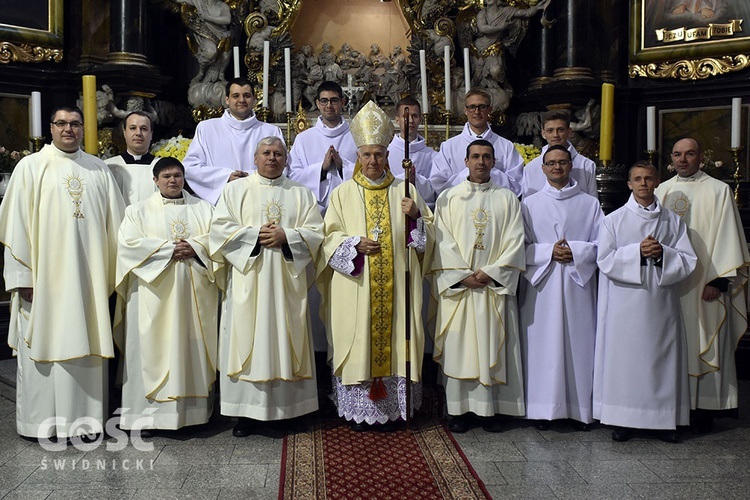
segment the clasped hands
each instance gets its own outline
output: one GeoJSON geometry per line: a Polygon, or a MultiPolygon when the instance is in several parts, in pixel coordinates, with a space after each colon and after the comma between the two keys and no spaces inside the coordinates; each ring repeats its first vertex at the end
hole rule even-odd
{"type": "Polygon", "coordinates": [[[183,239],[174,242],[174,248],[172,258],[174,260],[187,260],[197,256],[192,246],[188,242],[183,239]]]}
{"type": "Polygon", "coordinates": [[[287,242],[286,234],[283,228],[275,223],[269,222],[261,226],[259,233],[258,241],[261,245],[269,248],[280,247],[287,242]]]}
{"type": "Polygon", "coordinates": [[[561,263],[569,263],[573,261],[573,256],[572,251],[569,246],[565,238],[563,238],[556,242],[553,248],[552,259],[553,261],[561,263]]]}
{"type": "Polygon", "coordinates": [[[493,282],[493,279],[483,271],[481,269],[476,271],[471,275],[461,281],[462,285],[468,288],[481,288],[485,287],[489,285],[493,282]]]}
{"type": "Polygon", "coordinates": [[[343,163],[341,158],[339,154],[336,150],[332,144],[328,149],[325,156],[322,165],[322,169],[327,172],[332,167],[339,171],[342,169],[343,163]]]}
{"type": "Polygon", "coordinates": [[[646,258],[651,258],[658,259],[662,257],[663,250],[661,244],[651,235],[650,235],[642,241],[640,245],[640,251],[642,256],[646,258]]]}

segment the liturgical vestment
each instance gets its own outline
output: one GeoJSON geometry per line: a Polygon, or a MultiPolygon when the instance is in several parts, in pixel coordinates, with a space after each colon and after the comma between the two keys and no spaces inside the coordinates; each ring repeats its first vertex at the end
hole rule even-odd
{"type": "Polygon", "coordinates": [[[216,372],[218,304],[219,291],[208,249],[208,238],[213,206],[182,191],[183,198],[171,200],[155,192],[150,198],[128,207],[118,236],[117,297],[126,303],[124,322],[115,325],[116,341],[124,357],[122,408],[127,409],[121,416],[121,428],[132,429],[140,417],[140,428],[174,429],[208,422],[213,406],[212,389],[216,372]],[[197,257],[185,260],[173,260],[174,243],[181,240],[189,242],[197,257]]]}
{"type": "Polygon", "coordinates": [[[592,423],[592,394],[595,334],[596,330],[596,238],[603,215],[597,199],[582,191],[577,183],[572,179],[568,186],[559,191],[548,183],[540,191],[523,200],[522,208],[526,232],[526,270],[521,290],[521,320],[523,336],[523,352],[527,418],[538,420],[572,419],[585,423],[592,423]],[[573,261],[568,263],[555,262],[552,258],[555,243],[565,238],[573,256],[573,261]]]}
{"type": "Polygon", "coordinates": [[[159,192],[153,179],[153,167],[160,158],[147,154],[137,159],[128,153],[124,154],[109,158],[105,162],[112,172],[123,196],[126,206],[142,201],[150,197],[155,192],[159,192]]]}
{"type": "Polygon", "coordinates": [[[403,180],[394,179],[388,169],[379,181],[370,181],[356,167],[353,179],[343,183],[333,192],[325,219],[324,267],[318,278],[330,340],[329,357],[334,377],[334,398],[340,416],[358,423],[383,423],[405,417],[405,333],[406,323],[404,278],[407,264],[406,251],[410,252],[411,309],[409,318],[411,333],[410,359],[413,408],[417,409],[421,398],[420,378],[424,345],[424,331],[421,320],[423,264],[433,237],[432,213],[412,185],[411,194],[420,212],[420,217],[411,230],[408,242],[405,235],[405,216],[400,206],[405,192],[403,180]],[[366,256],[355,249],[361,236],[377,239],[381,246],[381,253],[366,256]],[[384,383],[386,398],[373,400],[368,397],[375,379],[384,383]]]}
{"type": "Polygon", "coordinates": [[[5,246],[4,278],[7,290],[12,291],[10,323],[8,341],[18,358],[17,385],[17,429],[20,435],[39,438],[51,436],[68,437],[77,426],[75,419],[89,417],[103,424],[106,413],[106,365],[102,359],[114,357],[108,299],[114,288],[117,231],[123,214],[124,204],[112,174],[102,161],[81,151],[66,153],[51,145],[46,145],[41,151],[23,158],[16,166],[0,209],[0,240],[5,246]],[[16,289],[33,286],[33,301],[29,303],[21,299],[16,289]],[[57,424],[41,425],[51,417],[57,417],[57,424]]]}
{"type": "Polygon", "coordinates": [[[212,257],[216,260],[225,259],[228,267],[226,291],[221,313],[219,363],[221,414],[267,421],[294,418],[317,410],[318,404],[307,296],[308,287],[306,267],[315,262],[323,237],[323,224],[314,195],[309,189],[285,177],[268,179],[256,173],[229,183],[223,191],[214,213],[209,242],[212,257]],[[285,230],[287,242],[284,246],[271,248],[262,246],[258,243],[260,227],[269,222],[274,222],[285,230]]]}
{"type": "Polygon", "coordinates": [[[734,355],[737,344],[747,328],[747,310],[745,286],[747,282],[750,257],[740,216],[734,203],[732,191],[727,184],[700,171],[687,179],[676,176],[660,185],[655,191],[664,207],[678,214],[687,225],[689,237],[698,259],[696,271],[677,285],[686,332],[690,381],[691,408],[718,410],[738,408],[736,371],[734,355]],[[725,278],[730,281],[728,290],[715,301],[708,302],[701,299],[705,286],[718,278],[725,278]]]}
{"type": "Polygon", "coordinates": [[[448,413],[453,416],[471,412],[481,416],[500,414],[521,416],[525,413],[516,291],[520,274],[524,269],[524,230],[519,203],[514,193],[497,185],[492,181],[481,184],[465,181],[441,194],[436,203],[436,248],[432,269],[435,274],[436,291],[439,295],[435,334],[434,360],[441,365],[444,376],[448,413]],[[481,268],[495,282],[483,288],[465,288],[460,282],[481,268]]]}
{"type": "Polygon", "coordinates": [[[600,270],[600,282],[594,389],[594,416],[604,424],[635,428],[674,430],[679,425],[689,425],[690,410],[686,346],[677,287],[696,267],[697,259],[690,243],[686,226],[677,215],[665,209],[657,202],[646,210],[631,196],[626,205],[606,217],[599,233],[598,263],[600,270]],[[663,252],[661,259],[641,258],[640,244],[650,235],[660,242],[663,252]]]}

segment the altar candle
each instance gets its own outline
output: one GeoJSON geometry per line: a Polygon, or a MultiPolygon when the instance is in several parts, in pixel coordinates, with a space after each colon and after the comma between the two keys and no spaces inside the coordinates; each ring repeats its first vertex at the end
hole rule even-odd
{"type": "Polygon", "coordinates": [[[656,151],[656,110],[655,106],[647,106],[647,151],[656,151]]]}
{"type": "Polygon", "coordinates": [[[445,108],[446,112],[450,112],[451,106],[451,91],[450,68],[450,46],[446,45],[444,48],[444,69],[445,91],[445,108]]]}
{"type": "Polygon", "coordinates": [[[470,72],[470,68],[469,47],[463,49],[464,63],[464,71],[465,87],[465,91],[468,95],[470,89],[471,81],[470,72]]]}
{"type": "Polygon", "coordinates": [[[85,75],[82,77],[83,97],[84,139],[84,146],[85,152],[94,155],[98,155],[97,113],[96,94],[96,77],[93,75],[85,75]]]}
{"type": "Polygon", "coordinates": [[[233,54],[234,74],[234,78],[239,78],[240,76],[240,56],[239,47],[234,45],[233,50],[233,54]]]}
{"type": "Polygon", "coordinates": [[[42,137],[42,125],[41,102],[41,93],[37,91],[33,91],[31,94],[30,110],[31,108],[31,137],[42,137]]]}
{"type": "Polygon", "coordinates": [[[420,50],[420,74],[421,82],[422,104],[422,113],[429,113],[428,104],[429,104],[427,90],[427,82],[426,59],[426,54],[425,50],[420,50]]]}
{"type": "Polygon", "coordinates": [[[731,148],[739,148],[741,145],[741,110],[742,98],[733,98],[732,101],[731,130],[731,148]]]}
{"type": "Polygon", "coordinates": [[[289,47],[284,49],[285,73],[285,78],[286,106],[286,112],[292,112],[292,92],[291,69],[291,52],[289,47]]]}
{"type": "Polygon", "coordinates": [[[262,105],[264,108],[268,108],[268,97],[269,75],[270,53],[270,41],[264,41],[263,50],[263,83],[262,90],[263,94],[262,99],[262,105]]]}
{"type": "Polygon", "coordinates": [[[602,86],[601,109],[600,144],[600,151],[599,158],[603,161],[608,161],[612,160],[612,148],[614,121],[614,85],[609,83],[604,83],[602,86]]]}

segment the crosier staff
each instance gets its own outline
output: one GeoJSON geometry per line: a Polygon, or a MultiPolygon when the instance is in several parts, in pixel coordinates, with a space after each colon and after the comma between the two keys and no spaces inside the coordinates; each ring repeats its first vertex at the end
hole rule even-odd
{"type": "MultiPolygon", "coordinates": [[[[405,366],[406,390],[405,394],[406,400],[406,425],[408,430],[411,419],[411,369],[410,352],[411,330],[411,293],[410,289],[411,285],[410,271],[411,263],[411,250],[408,245],[409,238],[411,233],[410,217],[405,213],[405,230],[406,254],[405,285],[405,366]]],[[[409,129],[409,108],[405,106],[404,113],[404,129],[405,155],[402,161],[402,165],[405,175],[405,198],[411,198],[410,189],[411,170],[413,166],[412,162],[409,157],[409,129]]]]}

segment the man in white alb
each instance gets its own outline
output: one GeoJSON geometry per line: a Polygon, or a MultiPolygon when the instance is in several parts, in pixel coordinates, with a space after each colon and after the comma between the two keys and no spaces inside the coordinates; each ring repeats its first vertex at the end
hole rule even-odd
{"type": "Polygon", "coordinates": [[[114,175],[127,206],[151,197],[158,190],[152,179],[152,169],[158,159],[149,152],[153,134],[152,121],[147,113],[140,111],[134,111],[129,114],[122,123],[123,134],[126,144],[126,153],[104,160],[114,175]]]}

